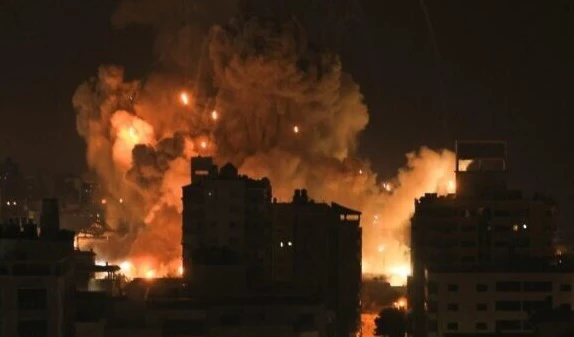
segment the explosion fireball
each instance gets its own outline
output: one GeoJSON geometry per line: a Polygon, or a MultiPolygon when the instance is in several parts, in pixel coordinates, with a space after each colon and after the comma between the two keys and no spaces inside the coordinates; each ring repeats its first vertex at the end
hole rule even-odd
{"type": "Polygon", "coordinates": [[[424,147],[407,155],[407,163],[392,182],[380,183],[368,164],[355,156],[358,135],[368,123],[369,116],[357,84],[343,71],[338,56],[309,46],[301,25],[293,20],[278,23],[253,19],[235,19],[224,25],[214,25],[196,41],[190,40],[188,25],[173,33],[178,45],[165,45],[162,21],[141,11],[136,2],[125,1],[113,20],[121,25],[132,23],[152,23],[160,29],[159,40],[175,72],[161,72],[150,75],[145,82],[125,81],[123,68],[111,65],[100,66],[97,76],[79,86],[73,97],[73,104],[77,112],[77,130],[87,143],[87,162],[111,197],[122,202],[122,211],[107,202],[107,220],[114,229],[122,229],[129,234],[94,245],[95,252],[112,262],[118,262],[126,275],[150,278],[163,275],[181,274],[181,187],[189,182],[189,159],[196,155],[212,155],[218,164],[232,162],[244,174],[257,178],[265,176],[271,180],[275,196],[280,200],[289,200],[295,188],[307,188],[314,199],[338,202],[363,211],[363,272],[389,275],[392,283],[403,283],[410,270],[407,229],[414,209],[414,200],[427,192],[449,193],[453,191],[454,155],[447,151],[436,152],[424,147]],[[188,71],[181,65],[198,63],[196,81],[181,92],[181,82],[188,71]],[[181,56],[181,43],[195,51],[181,56]]]}

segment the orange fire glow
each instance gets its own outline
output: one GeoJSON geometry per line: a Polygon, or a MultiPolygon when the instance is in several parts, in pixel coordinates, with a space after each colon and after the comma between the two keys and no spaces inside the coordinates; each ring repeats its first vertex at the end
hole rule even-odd
{"type": "Polygon", "coordinates": [[[186,92],[182,92],[180,95],[180,99],[183,105],[188,105],[189,103],[189,97],[187,93],[186,92]]]}
{"type": "Polygon", "coordinates": [[[215,121],[217,120],[219,116],[218,117],[218,112],[215,110],[213,110],[211,114],[211,118],[215,121]]]}

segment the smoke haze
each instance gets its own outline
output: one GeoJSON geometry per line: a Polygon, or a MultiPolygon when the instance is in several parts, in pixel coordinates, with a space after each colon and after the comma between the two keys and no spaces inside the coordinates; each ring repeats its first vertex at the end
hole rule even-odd
{"type": "Polygon", "coordinates": [[[100,67],[97,76],[80,85],[73,97],[73,104],[77,112],[78,133],[87,141],[87,163],[98,175],[100,182],[113,198],[125,200],[120,210],[109,205],[106,216],[114,228],[127,227],[127,236],[96,247],[97,251],[110,259],[145,258],[146,268],[173,268],[179,265],[181,229],[181,186],[190,183],[189,159],[195,155],[212,155],[220,165],[230,161],[243,173],[257,178],[265,176],[270,178],[275,196],[280,200],[289,200],[295,188],[308,188],[311,197],[319,201],[334,201],[363,211],[364,272],[404,274],[404,267],[408,265],[407,227],[414,208],[414,199],[428,192],[446,193],[446,187],[453,176],[455,157],[448,151],[436,152],[426,148],[407,155],[407,164],[390,184],[380,184],[366,161],[355,156],[358,136],[368,123],[369,116],[358,86],[349,74],[344,73],[338,55],[309,45],[305,29],[295,20],[272,20],[253,17],[232,17],[238,5],[232,1],[171,1],[159,2],[153,1],[122,1],[112,20],[117,28],[132,24],[149,24],[159,32],[155,47],[163,67],[144,81],[125,82],[121,66],[105,65],[100,67]]]}

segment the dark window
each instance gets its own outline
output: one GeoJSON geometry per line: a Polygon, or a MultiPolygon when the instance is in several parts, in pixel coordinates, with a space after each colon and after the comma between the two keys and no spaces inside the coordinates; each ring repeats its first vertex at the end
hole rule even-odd
{"type": "Polygon", "coordinates": [[[298,314],[296,319],[295,326],[295,330],[300,332],[307,331],[311,331],[315,329],[315,318],[313,314],[305,313],[301,313],[303,314],[298,314]]]}
{"type": "Polygon", "coordinates": [[[486,292],[488,290],[488,286],[485,284],[477,284],[476,287],[476,291],[479,292],[486,292]]]}
{"type": "Polygon", "coordinates": [[[561,284],[560,287],[560,291],[565,292],[570,292],[572,290],[572,286],[569,284],[561,284]]]}
{"type": "Polygon", "coordinates": [[[207,333],[206,323],[204,320],[182,319],[166,319],[163,323],[162,329],[165,336],[188,335],[203,335],[207,333]]]}
{"type": "Polygon", "coordinates": [[[428,331],[430,332],[434,332],[438,331],[438,322],[435,320],[429,320],[428,323],[428,331]]]}
{"type": "Polygon", "coordinates": [[[545,301],[524,301],[523,304],[523,310],[527,312],[527,313],[530,312],[544,310],[550,307],[549,305],[550,304],[545,301]]]}
{"type": "Polygon", "coordinates": [[[240,321],[239,316],[230,314],[225,314],[220,317],[220,324],[223,326],[235,326],[239,325],[240,321]]]}
{"type": "Polygon", "coordinates": [[[495,324],[495,330],[501,332],[511,330],[520,330],[522,325],[520,320],[497,320],[495,324]]]}
{"type": "Polygon", "coordinates": [[[48,325],[46,320],[20,320],[18,323],[18,337],[48,337],[48,325]]]}
{"type": "Polygon", "coordinates": [[[487,304],[483,303],[477,303],[476,306],[476,310],[479,311],[486,311],[488,307],[487,304]]]}
{"type": "Polygon", "coordinates": [[[487,323],[481,322],[477,322],[475,326],[476,330],[486,330],[487,328],[487,323]]]}
{"type": "Polygon", "coordinates": [[[559,308],[563,310],[571,311],[572,306],[570,305],[572,304],[566,303],[562,303],[564,304],[560,304],[559,308]]]}
{"type": "Polygon", "coordinates": [[[458,330],[458,323],[456,322],[451,322],[447,323],[447,330],[458,330]]]}
{"type": "Polygon", "coordinates": [[[550,282],[524,282],[523,286],[523,290],[529,292],[551,292],[552,290],[552,283],[550,282]]]}
{"type": "Polygon", "coordinates": [[[18,308],[21,310],[45,310],[47,306],[47,293],[46,289],[18,289],[18,308]]]}
{"type": "Polygon", "coordinates": [[[447,290],[450,292],[457,292],[459,290],[459,286],[456,284],[450,284],[447,286],[447,290]]]}
{"type": "Polygon", "coordinates": [[[461,246],[464,247],[475,247],[476,245],[477,244],[473,241],[461,241],[461,246]]]}
{"type": "Polygon", "coordinates": [[[447,306],[447,310],[450,311],[458,311],[459,309],[459,308],[458,304],[454,303],[449,303],[447,306]]]}
{"type": "Polygon", "coordinates": [[[438,283],[436,282],[429,282],[428,285],[428,293],[431,294],[437,294],[438,292],[438,283]]]}
{"type": "Polygon", "coordinates": [[[521,286],[520,282],[497,282],[496,285],[496,290],[502,292],[517,292],[521,290],[521,286]]]}
{"type": "Polygon", "coordinates": [[[437,312],[438,306],[437,302],[435,301],[429,301],[428,304],[428,310],[430,313],[434,313],[437,312]]]}
{"type": "Polygon", "coordinates": [[[521,302],[519,301],[496,301],[495,305],[495,309],[498,311],[521,311],[521,302]]]}

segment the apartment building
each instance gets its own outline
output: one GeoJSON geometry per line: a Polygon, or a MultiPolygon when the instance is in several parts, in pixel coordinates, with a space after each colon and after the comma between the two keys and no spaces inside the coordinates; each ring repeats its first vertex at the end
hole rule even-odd
{"type": "Polygon", "coordinates": [[[436,336],[451,337],[455,336],[521,334],[527,335],[535,332],[531,319],[533,314],[559,308],[570,310],[574,302],[574,271],[552,269],[533,271],[531,267],[520,270],[505,269],[492,269],[478,270],[454,268],[429,271],[427,284],[428,300],[428,331],[430,337],[436,336]]]}
{"type": "MultiPolygon", "coordinates": [[[[458,276],[463,279],[472,272],[480,272],[480,277],[495,283],[497,279],[507,277],[516,281],[528,274],[529,269],[539,277],[552,279],[556,272],[565,270],[556,257],[556,248],[554,242],[556,232],[555,203],[550,199],[539,195],[527,196],[521,192],[509,189],[507,185],[507,145],[503,142],[473,142],[457,142],[456,163],[456,192],[446,195],[428,194],[415,201],[415,212],[411,224],[411,255],[413,274],[409,281],[409,302],[413,310],[415,337],[427,336],[430,331],[439,332],[439,336],[453,335],[456,331],[449,331],[446,326],[457,321],[448,321],[449,317],[444,315],[432,316],[430,312],[431,303],[429,285],[433,277],[448,277],[454,284],[458,276]],[[509,271],[516,267],[522,268],[522,273],[515,277],[509,271]],[[449,274],[441,274],[444,269],[453,271],[449,274]],[[506,270],[510,273],[505,276],[500,270],[506,270]],[[537,270],[547,270],[548,275],[537,270]]],[[[491,320],[486,323],[486,329],[480,320],[479,328],[469,322],[456,324],[467,333],[476,333],[468,336],[481,336],[487,331],[496,330],[496,321],[506,321],[506,316],[495,311],[491,320]]],[[[438,297],[436,306],[442,308],[450,304],[443,298],[438,297]]]]}

